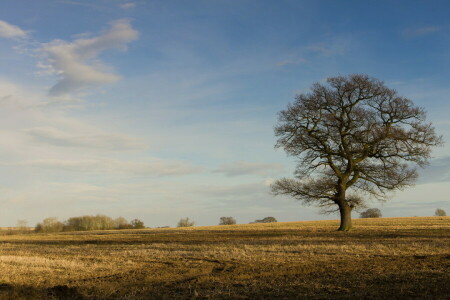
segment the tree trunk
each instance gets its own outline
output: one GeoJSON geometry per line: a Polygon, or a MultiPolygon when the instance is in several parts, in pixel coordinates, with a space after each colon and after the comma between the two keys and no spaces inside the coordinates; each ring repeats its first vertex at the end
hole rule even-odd
{"type": "Polygon", "coordinates": [[[348,231],[352,228],[351,211],[352,210],[350,206],[348,204],[344,203],[343,203],[339,205],[340,217],[341,218],[340,222],[340,226],[338,230],[339,231],[348,231]]]}

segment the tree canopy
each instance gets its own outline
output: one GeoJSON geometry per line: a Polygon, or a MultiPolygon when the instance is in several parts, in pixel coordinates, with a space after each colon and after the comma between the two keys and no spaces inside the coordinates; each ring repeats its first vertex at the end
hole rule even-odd
{"type": "Polygon", "coordinates": [[[287,109],[280,112],[278,123],[275,127],[275,134],[278,138],[276,147],[284,149],[288,155],[296,157],[298,162],[295,172],[295,179],[285,178],[276,181],[272,186],[272,192],[276,195],[290,195],[308,205],[318,205],[326,212],[339,210],[341,218],[340,230],[349,230],[351,226],[351,210],[365,207],[365,199],[370,198],[385,200],[388,192],[412,185],[417,176],[416,166],[425,167],[428,161],[432,148],[442,143],[442,137],[436,135],[435,130],[431,123],[426,123],[426,114],[423,108],[416,107],[410,99],[398,95],[396,91],[385,86],[383,82],[365,75],[356,74],[327,78],[326,84],[315,83],[309,93],[297,95],[294,103],[288,105],[287,109]]]}
{"type": "Polygon", "coordinates": [[[360,213],[360,218],[380,218],[382,217],[382,213],[381,213],[380,209],[376,208],[370,208],[360,213]]]}
{"type": "Polygon", "coordinates": [[[439,208],[435,210],[435,216],[447,216],[446,211],[440,208],[439,208]]]}

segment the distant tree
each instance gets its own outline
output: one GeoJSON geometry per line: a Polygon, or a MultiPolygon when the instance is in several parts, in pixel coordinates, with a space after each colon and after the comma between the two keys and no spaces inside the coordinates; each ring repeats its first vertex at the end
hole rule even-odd
{"type": "Polygon", "coordinates": [[[41,223],[36,224],[35,231],[38,232],[46,232],[44,233],[53,232],[59,232],[63,230],[64,224],[54,217],[44,219],[41,223]]]}
{"type": "Polygon", "coordinates": [[[123,217],[119,217],[115,219],[114,220],[114,228],[117,229],[128,229],[132,228],[132,227],[128,221],[124,218],[123,217]]]}
{"type": "Polygon", "coordinates": [[[436,208],[435,215],[436,216],[447,216],[446,211],[440,208],[438,208],[437,210],[436,208]]]}
{"type": "Polygon", "coordinates": [[[133,228],[136,229],[141,229],[145,228],[144,222],[138,219],[133,219],[130,223],[133,228]]]}
{"type": "Polygon", "coordinates": [[[425,122],[426,114],[424,109],[415,106],[411,100],[398,95],[396,91],[385,86],[383,82],[365,75],[356,75],[332,77],[326,80],[326,84],[318,83],[313,85],[310,93],[298,95],[295,102],[279,113],[279,119],[274,131],[278,138],[276,147],[284,149],[288,155],[296,157],[298,161],[294,179],[284,178],[276,181],[272,186],[272,194],[277,195],[289,195],[301,201],[306,205],[317,205],[327,212],[339,211],[341,220],[339,230],[346,231],[352,227],[351,212],[364,206],[364,200],[361,194],[381,200],[385,199],[388,191],[401,189],[412,184],[417,176],[414,164],[422,167],[426,165],[433,147],[442,144],[442,137],[437,136],[433,125],[425,122]]]}
{"type": "Polygon", "coordinates": [[[113,229],[113,225],[114,223],[112,218],[108,216],[104,215],[97,215],[94,217],[95,223],[95,229],[92,230],[108,230],[113,229]]]}
{"type": "Polygon", "coordinates": [[[17,222],[16,228],[21,231],[26,232],[28,231],[28,221],[23,219],[19,220],[17,222]]]}
{"type": "Polygon", "coordinates": [[[382,215],[381,211],[377,208],[370,208],[360,213],[360,218],[378,218],[382,217],[382,215]]]}
{"type": "Polygon", "coordinates": [[[259,220],[255,220],[254,222],[251,223],[270,223],[277,222],[277,219],[273,217],[265,217],[265,218],[259,220]]]}
{"type": "Polygon", "coordinates": [[[195,222],[188,219],[190,218],[187,217],[185,218],[180,219],[178,223],[177,222],[177,227],[189,227],[194,226],[195,222]]]}
{"type": "Polygon", "coordinates": [[[232,225],[236,224],[236,220],[232,217],[222,217],[221,216],[219,225],[232,225]]]}
{"type": "Polygon", "coordinates": [[[106,230],[114,228],[114,224],[113,219],[109,217],[104,215],[98,215],[94,216],[84,215],[86,216],[72,217],[65,221],[64,227],[64,231],[78,231],[101,230],[106,230]]]}
{"type": "Polygon", "coordinates": [[[81,218],[79,217],[72,217],[70,218],[64,222],[64,226],[63,230],[66,231],[75,231],[84,230],[82,229],[81,228],[81,218]]]}

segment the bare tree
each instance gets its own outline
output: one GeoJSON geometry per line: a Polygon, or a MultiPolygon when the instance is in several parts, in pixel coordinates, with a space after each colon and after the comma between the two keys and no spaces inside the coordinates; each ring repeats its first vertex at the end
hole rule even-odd
{"type": "Polygon", "coordinates": [[[298,161],[294,179],[284,178],[276,181],[271,187],[274,195],[290,195],[308,205],[314,204],[322,207],[325,212],[339,211],[341,219],[339,230],[346,231],[352,227],[351,216],[352,210],[364,207],[363,195],[385,201],[388,192],[412,185],[417,176],[415,165],[422,167],[428,163],[432,147],[442,144],[442,137],[436,135],[434,127],[425,121],[426,113],[422,108],[415,107],[412,101],[398,95],[395,90],[387,88],[382,81],[364,75],[356,75],[333,77],[327,79],[327,84],[314,83],[310,93],[297,95],[295,102],[279,113],[279,120],[274,132],[278,138],[276,147],[284,149],[288,155],[296,157],[298,161]]]}
{"type": "Polygon", "coordinates": [[[440,208],[439,208],[435,210],[435,216],[447,216],[446,211],[440,208]]]}
{"type": "Polygon", "coordinates": [[[129,222],[125,218],[120,216],[113,220],[113,225],[115,229],[127,229],[131,228],[131,226],[129,222]]]}
{"type": "Polygon", "coordinates": [[[191,227],[195,225],[195,222],[190,220],[187,216],[186,218],[184,218],[180,219],[178,223],[177,222],[177,227],[191,227]]]}
{"type": "Polygon", "coordinates": [[[232,217],[222,217],[221,216],[219,225],[232,225],[236,224],[236,220],[232,217]]]}
{"type": "Polygon", "coordinates": [[[138,219],[133,219],[130,223],[130,226],[131,224],[132,228],[137,229],[141,229],[145,228],[144,222],[138,219]]]}
{"type": "Polygon", "coordinates": [[[360,213],[360,218],[380,218],[382,217],[382,213],[381,213],[380,209],[376,208],[370,208],[360,213]]]}
{"type": "Polygon", "coordinates": [[[64,224],[61,222],[55,217],[51,217],[44,219],[42,222],[37,224],[35,228],[36,233],[37,232],[59,232],[63,230],[64,224]]]}

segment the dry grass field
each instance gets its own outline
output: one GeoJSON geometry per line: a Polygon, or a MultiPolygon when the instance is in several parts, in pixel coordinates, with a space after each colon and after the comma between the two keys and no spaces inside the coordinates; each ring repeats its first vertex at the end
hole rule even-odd
{"type": "Polygon", "coordinates": [[[450,217],[416,217],[410,218],[357,219],[354,222],[355,230],[348,232],[337,232],[338,221],[296,222],[184,228],[151,229],[123,231],[79,232],[51,234],[21,234],[0,235],[0,299],[304,299],[346,299],[406,299],[410,298],[427,299],[448,299],[450,292],[450,217]]]}

